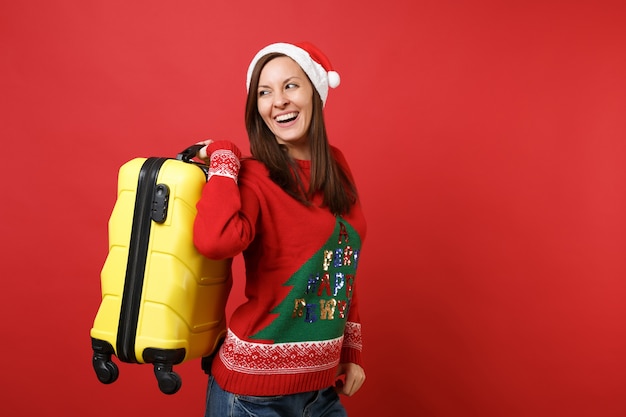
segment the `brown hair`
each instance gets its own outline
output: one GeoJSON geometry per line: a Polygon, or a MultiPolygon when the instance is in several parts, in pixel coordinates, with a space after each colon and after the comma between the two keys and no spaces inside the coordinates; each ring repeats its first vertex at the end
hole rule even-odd
{"type": "Polygon", "coordinates": [[[317,91],[313,87],[313,107],[312,118],[308,133],[309,143],[311,154],[311,175],[308,193],[298,174],[299,169],[296,163],[289,155],[285,146],[279,144],[274,135],[260,116],[257,105],[257,91],[261,71],[268,62],[277,57],[286,55],[279,53],[271,53],[260,58],[252,72],[246,105],[245,116],[245,123],[250,142],[251,153],[254,158],[264,163],[269,170],[270,178],[286,192],[304,204],[310,204],[311,197],[317,192],[323,192],[323,205],[328,207],[333,214],[339,215],[348,213],[352,205],[356,202],[357,194],[355,186],[348,175],[336,161],[332,154],[327,136],[323,114],[323,103],[317,91]]]}

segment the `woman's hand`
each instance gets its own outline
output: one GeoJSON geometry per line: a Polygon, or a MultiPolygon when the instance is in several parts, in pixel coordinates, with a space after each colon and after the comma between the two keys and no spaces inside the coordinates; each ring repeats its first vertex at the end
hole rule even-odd
{"type": "Polygon", "coordinates": [[[207,140],[196,143],[199,144],[205,145],[205,146],[201,148],[198,152],[196,156],[197,158],[202,160],[203,161],[208,165],[208,164],[210,160],[210,155],[207,155],[207,147],[214,141],[209,139],[207,140]]]}
{"type": "Polygon", "coordinates": [[[337,379],[335,383],[335,390],[339,393],[349,396],[351,396],[359,390],[365,381],[365,373],[362,367],[354,363],[340,363],[337,372],[337,379]]]}

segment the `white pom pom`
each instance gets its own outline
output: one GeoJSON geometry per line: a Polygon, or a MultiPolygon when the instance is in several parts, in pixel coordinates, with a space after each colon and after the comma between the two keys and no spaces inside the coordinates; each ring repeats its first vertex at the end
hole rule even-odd
{"type": "Polygon", "coordinates": [[[328,83],[331,88],[336,88],[340,83],[340,77],[338,73],[334,71],[329,71],[328,74],[328,83]]]}

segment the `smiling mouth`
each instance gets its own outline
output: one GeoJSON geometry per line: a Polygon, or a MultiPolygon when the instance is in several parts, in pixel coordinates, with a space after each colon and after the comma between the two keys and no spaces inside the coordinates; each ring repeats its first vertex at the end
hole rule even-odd
{"type": "Polygon", "coordinates": [[[293,112],[289,113],[277,116],[275,119],[277,123],[287,123],[292,121],[296,119],[298,115],[298,112],[293,112]]]}

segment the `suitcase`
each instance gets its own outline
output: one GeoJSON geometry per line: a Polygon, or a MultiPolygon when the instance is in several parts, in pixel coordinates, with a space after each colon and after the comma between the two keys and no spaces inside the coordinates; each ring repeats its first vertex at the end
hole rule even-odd
{"type": "Polygon", "coordinates": [[[123,363],[152,364],[159,388],[164,394],[174,394],[181,388],[181,379],[172,366],[196,358],[201,358],[204,366],[226,335],[225,306],[232,285],[231,260],[216,261],[207,259],[197,252],[193,244],[193,223],[196,213],[196,205],[206,180],[206,167],[191,160],[202,145],[195,145],[186,149],[174,158],[136,158],[124,164],[119,170],[117,199],[108,223],[109,251],[101,271],[102,298],[91,331],[94,370],[101,383],[109,384],[118,379],[119,369],[112,359],[113,354],[123,363]]]}

